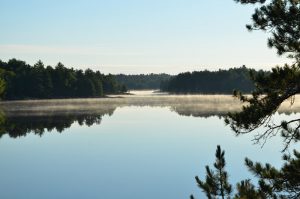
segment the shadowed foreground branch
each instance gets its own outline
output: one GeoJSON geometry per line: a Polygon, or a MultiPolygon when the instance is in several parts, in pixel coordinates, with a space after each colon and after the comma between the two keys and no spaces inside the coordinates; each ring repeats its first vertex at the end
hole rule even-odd
{"type": "MultiPolygon", "coordinates": [[[[216,155],[216,162],[214,163],[215,171],[212,170],[206,165],[206,179],[202,181],[196,176],[196,181],[198,186],[206,195],[208,199],[248,199],[298,199],[300,196],[300,153],[294,150],[294,157],[287,155],[283,155],[284,164],[281,169],[276,169],[273,165],[267,164],[255,163],[247,158],[245,160],[245,164],[249,171],[256,177],[258,182],[257,185],[252,184],[250,179],[243,180],[236,184],[236,191],[233,197],[232,185],[228,181],[228,175],[225,169],[225,158],[224,156],[225,152],[221,150],[220,146],[217,146],[216,155]]],[[[189,198],[194,199],[193,194],[189,198]]]]}
{"type": "Polygon", "coordinates": [[[284,139],[285,146],[284,147],[284,151],[292,141],[297,142],[300,138],[300,134],[299,130],[300,126],[300,118],[288,121],[282,121],[278,124],[274,123],[272,119],[273,114],[277,111],[281,104],[286,100],[290,100],[292,105],[295,99],[295,95],[300,93],[300,65],[296,65],[273,68],[271,73],[259,73],[255,75],[251,75],[256,87],[255,91],[253,91],[251,96],[247,96],[238,91],[234,92],[234,96],[236,97],[245,104],[243,107],[241,112],[230,113],[226,116],[225,121],[234,130],[237,135],[248,133],[262,126],[265,130],[263,133],[256,135],[254,139],[257,142],[265,141],[270,137],[274,136],[280,132],[284,139]]]}

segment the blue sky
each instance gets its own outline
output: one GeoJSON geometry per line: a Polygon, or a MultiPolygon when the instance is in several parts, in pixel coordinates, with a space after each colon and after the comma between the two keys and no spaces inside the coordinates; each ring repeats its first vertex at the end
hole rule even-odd
{"type": "Polygon", "coordinates": [[[24,1],[16,0],[0,0],[1,11],[0,16],[0,59],[6,61],[11,58],[18,58],[32,64],[40,59],[47,65],[54,65],[60,61],[68,67],[97,69],[105,73],[158,73],[163,72],[175,74],[179,72],[195,70],[215,70],[221,68],[237,67],[243,65],[254,68],[270,69],[274,65],[290,62],[284,57],[277,57],[275,50],[271,50],[266,46],[268,34],[261,32],[248,32],[244,25],[249,23],[254,6],[244,6],[237,4],[232,0],[213,1],[205,0],[74,0],[28,0],[24,1]]]}

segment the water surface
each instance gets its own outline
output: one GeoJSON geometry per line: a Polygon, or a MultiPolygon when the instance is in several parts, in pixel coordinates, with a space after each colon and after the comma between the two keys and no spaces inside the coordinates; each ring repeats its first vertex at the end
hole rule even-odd
{"type": "MultiPolygon", "coordinates": [[[[229,96],[179,96],[157,95],[145,93],[139,95],[101,99],[85,99],[2,102],[0,105],[2,109],[0,120],[1,124],[0,153],[1,162],[0,167],[0,198],[50,198],[94,198],[113,199],[126,198],[131,199],[188,198],[191,193],[202,199],[203,195],[196,185],[194,176],[198,175],[203,179],[205,172],[205,164],[213,165],[215,148],[219,143],[226,151],[227,169],[230,174],[229,179],[233,183],[245,178],[252,177],[244,166],[244,158],[248,157],[255,161],[269,162],[277,166],[281,165],[281,150],[283,146],[280,138],[271,139],[262,149],[260,145],[253,145],[252,139],[254,135],[248,135],[236,137],[229,127],[225,126],[222,116],[229,111],[240,110],[240,104],[229,96]]],[[[292,107],[287,102],[275,116],[275,122],[283,119],[299,117],[299,106],[297,101],[292,107]]]]}

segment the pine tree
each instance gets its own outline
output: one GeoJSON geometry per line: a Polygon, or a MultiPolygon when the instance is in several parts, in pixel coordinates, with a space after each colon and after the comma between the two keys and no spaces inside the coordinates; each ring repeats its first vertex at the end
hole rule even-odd
{"type": "Polygon", "coordinates": [[[265,164],[264,166],[260,163],[255,163],[247,158],[245,159],[245,163],[251,173],[258,177],[259,181],[259,192],[264,194],[268,198],[296,199],[300,199],[300,153],[294,150],[294,159],[289,155],[284,154],[283,159],[285,162],[281,169],[277,169],[269,164],[265,164]]]}
{"type": "MultiPolygon", "coordinates": [[[[295,60],[294,64],[273,68],[270,73],[266,73],[250,74],[255,84],[255,90],[251,96],[247,96],[238,91],[233,92],[235,96],[245,103],[241,112],[233,113],[229,113],[225,120],[237,134],[248,133],[262,126],[268,129],[254,138],[258,142],[263,139],[264,142],[270,137],[280,132],[284,139],[285,146],[283,150],[287,149],[291,142],[296,142],[300,140],[300,119],[284,121],[278,124],[270,123],[271,118],[283,102],[290,99],[292,105],[295,99],[295,95],[300,93],[300,0],[234,0],[243,4],[253,4],[257,3],[261,4],[255,11],[252,17],[253,23],[246,26],[250,30],[262,30],[271,32],[271,36],[268,41],[269,47],[276,49],[279,55],[286,54],[295,60]]],[[[269,164],[255,163],[246,158],[245,163],[248,168],[258,179],[258,187],[256,187],[248,180],[244,180],[237,184],[237,192],[234,199],[250,199],[254,198],[263,199],[267,198],[296,199],[300,198],[300,153],[294,150],[294,158],[288,155],[283,156],[285,163],[280,170],[269,164]]],[[[206,182],[197,181],[199,185],[207,194],[208,198],[216,197],[215,191],[219,188],[215,182],[214,174],[207,168],[207,173],[206,182]]]]}
{"type": "MultiPolygon", "coordinates": [[[[208,199],[219,198],[223,199],[227,198],[231,198],[230,197],[232,190],[232,186],[229,184],[228,179],[228,175],[225,169],[226,162],[225,161],[225,151],[222,151],[220,146],[218,144],[217,149],[215,155],[216,156],[216,160],[214,164],[215,170],[211,170],[209,166],[206,166],[206,177],[205,181],[201,181],[197,175],[195,178],[198,185],[206,195],[208,199]]],[[[193,198],[192,194],[190,198],[193,198]]]]}
{"type": "Polygon", "coordinates": [[[278,109],[283,102],[289,99],[291,100],[291,104],[293,104],[296,94],[300,93],[300,65],[295,65],[291,67],[286,65],[285,67],[279,67],[273,68],[271,73],[259,73],[256,75],[251,75],[257,88],[252,92],[252,96],[246,96],[238,91],[234,92],[234,96],[241,100],[245,104],[241,112],[231,113],[225,118],[225,122],[230,125],[237,135],[248,133],[260,127],[266,127],[266,131],[257,135],[254,139],[258,142],[262,141],[265,142],[268,138],[276,133],[280,132],[284,139],[285,146],[283,150],[287,149],[291,142],[297,142],[300,138],[300,134],[299,130],[300,126],[300,119],[297,119],[289,121],[283,121],[280,123],[270,123],[273,115],[278,109]]]}
{"type": "Polygon", "coordinates": [[[225,120],[237,134],[241,134],[250,132],[262,126],[267,127],[266,131],[256,136],[255,139],[257,142],[264,141],[280,131],[283,137],[285,145],[283,150],[287,149],[291,142],[296,142],[300,140],[300,119],[288,121],[283,121],[277,124],[270,123],[272,116],[283,102],[290,99],[292,104],[295,98],[295,95],[300,93],[300,1],[298,0],[234,0],[243,4],[250,4],[259,3],[262,5],[256,9],[252,17],[253,23],[246,26],[250,30],[262,30],[271,32],[271,36],[268,41],[269,47],[276,48],[279,55],[286,53],[290,58],[294,58],[295,62],[292,66],[286,65],[283,67],[277,67],[272,69],[271,73],[260,73],[255,75],[251,75],[256,87],[251,97],[244,95],[238,91],[234,93],[236,97],[246,104],[243,108],[242,112],[236,113],[230,113],[225,120]]]}
{"type": "Polygon", "coordinates": [[[236,186],[237,192],[234,197],[234,199],[265,199],[267,198],[266,194],[265,194],[259,190],[257,190],[255,186],[252,184],[250,179],[246,179],[248,180],[242,180],[239,184],[238,182],[236,186]]]}
{"type": "MultiPolygon", "coordinates": [[[[300,199],[300,153],[294,150],[294,158],[287,154],[283,155],[284,165],[279,169],[276,168],[268,163],[264,165],[260,163],[255,163],[247,158],[245,160],[245,164],[249,171],[256,177],[258,182],[257,186],[251,183],[250,179],[243,180],[236,184],[236,190],[233,199],[300,199]]],[[[214,199],[223,198],[231,199],[232,187],[228,181],[228,175],[225,169],[225,152],[220,150],[222,149],[218,145],[216,152],[216,161],[214,164],[215,170],[212,170],[206,165],[206,177],[205,181],[201,181],[197,176],[196,179],[197,184],[206,195],[208,199],[214,199]]],[[[192,194],[189,199],[195,199],[192,194]]]]}

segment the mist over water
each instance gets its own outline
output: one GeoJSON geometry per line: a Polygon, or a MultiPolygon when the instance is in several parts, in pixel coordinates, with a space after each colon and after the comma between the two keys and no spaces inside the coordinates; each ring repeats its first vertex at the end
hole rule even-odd
{"type": "MultiPolygon", "coordinates": [[[[229,95],[170,95],[163,93],[152,91],[133,91],[128,95],[112,95],[105,98],[64,99],[38,100],[6,101],[0,102],[0,123],[1,131],[0,135],[8,134],[12,137],[17,137],[25,135],[31,132],[42,135],[46,132],[54,129],[61,133],[67,128],[69,128],[76,122],[81,125],[85,125],[90,126],[94,124],[101,124],[103,116],[112,116],[116,110],[131,107],[133,110],[144,107],[155,108],[165,108],[181,116],[201,117],[206,118],[216,116],[221,118],[229,112],[241,111],[242,103],[235,98],[229,95]]],[[[294,115],[300,112],[300,96],[296,96],[294,103],[292,104],[288,101],[284,102],[278,110],[277,115],[294,115]]],[[[279,116],[274,117],[278,118],[279,116]]]]}
{"type": "MultiPolygon", "coordinates": [[[[217,115],[217,116],[226,114],[229,112],[235,112],[241,110],[242,103],[235,98],[229,95],[167,95],[169,94],[150,91],[132,91],[130,95],[112,95],[107,98],[95,98],[73,99],[34,100],[14,101],[10,101],[0,102],[0,109],[7,116],[36,115],[53,115],[76,114],[95,114],[102,113],[124,107],[133,106],[142,107],[146,106],[153,107],[167,107],[171,110],[176,112],[181,115],[203,116],[204,117],[217,115]]],[[[300,96],[296,96],[294,103],[287,101],[282,104],[277,113],[291,114],[300,112],[300,96]]]]}
{"type": "MultiPolygon", "coordinates": [[[[12,101],[8,102],[0,102],[0,136],[0,177],[0,198],[29,198],[33,199],[46,198],[100,198],[111,199],[124,198],[137,199],[188,198],[191,193],[200,198],[204,197],[194,181],[194,176],[198,175],[203,179],[205,172],[204,166],[213,164],[215,148],[219,143],[226,152],[227,167],[230,181],[234,184],[240,180],[252,177],[243,165],[245,156],[255,161],[268,162],[278,167],[282,164],[281,155],[282,143],[280,137],[276,137],[267,142],[263,148],[259,145],[254,145],[252,141],[254,133],[236,137],[230,128],[224,125],[223,116],[230,111],[239,111],[242,104],[231,96],[223,95],[170,95],[148,91],[131,92],[135,95],[109,96],[108,98],[12,101]]],[[[274,116],[275,122],[300,116],[300,96],[297,96],[292,107],[289,101],[285,102],[274,116]]]]}

